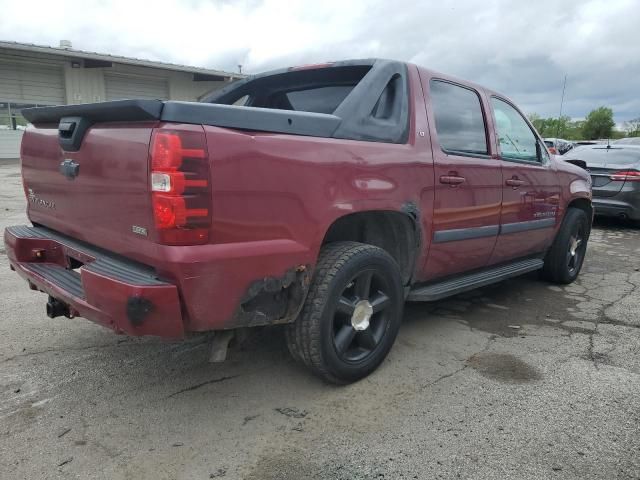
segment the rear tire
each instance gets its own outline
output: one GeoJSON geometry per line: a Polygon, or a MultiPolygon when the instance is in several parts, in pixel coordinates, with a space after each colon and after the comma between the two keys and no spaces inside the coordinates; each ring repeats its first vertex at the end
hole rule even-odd
{"type": "Polygon", "coordinates": [[[404,302],[404,297],[400,271],[396,262],[387,252],[375,246],[352,242],[335,242],[322,247],[319,258],[302,312],[294,323],[287,326],[286,339],[293,357],[305,364],[316,375],[331,383],[344,384],[356,381],[370,374],[384,360],[395,340],[401,321],[404,302]]]}
{"type": "Polygon", "coordinates": [[[569,208],[558,233],[551,248],[545,257],[543,271],[543,277],[547,280],[555,283],[564,284],[572,283],[577,277],[582,267],[584,259],[591,226],[587,215],[583,210],[576,208],[569,208]]]}

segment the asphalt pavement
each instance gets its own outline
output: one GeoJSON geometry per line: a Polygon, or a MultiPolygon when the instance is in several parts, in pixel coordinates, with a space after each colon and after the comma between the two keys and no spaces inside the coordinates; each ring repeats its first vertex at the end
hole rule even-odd
{"type": "MultiPolygon", "coordinates": [[[[179,344],[156,339],[122,337],[83,319],[48,318],[45,314],[46,295],[30,291],[25,282],[9,269],[3,245],[0,250],[0,479],[76,478],[135,479],[423,479],[446,478],[483,479],[640,479],[640,228],[624,222],[596,221],[582,274],[572,286],[553,286],[533,274],[431,304],[408,304],[398,340],[382,367],[367,379],[346,387],[326,385],[290,359],[280,328],[261,328],[231,350],[227,363],[209,364],[206,338],[200,337],[179,344]]],[[[25,206],[17,163],[0,163],[0,227],[26,223],[25,206]]]]}

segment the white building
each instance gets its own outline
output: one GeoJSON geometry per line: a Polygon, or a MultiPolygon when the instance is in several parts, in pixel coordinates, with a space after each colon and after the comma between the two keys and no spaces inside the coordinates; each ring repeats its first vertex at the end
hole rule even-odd
{"type": "Polygon", "coordinates": [[[45,105],[58,105],[96,102],[130,98],[194,101],[244,75],[220,71],[76,50],[72,49],[70,41],[60,41],[60,47],[52,47],[0,41],[0,158],[18,158],[21,135],[26,123],[20,112],[22,108],[45,105]]]}

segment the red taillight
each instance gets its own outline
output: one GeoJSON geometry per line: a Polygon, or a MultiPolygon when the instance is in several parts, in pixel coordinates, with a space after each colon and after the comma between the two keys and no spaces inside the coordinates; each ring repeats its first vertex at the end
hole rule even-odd
{"type": "Polygon", "coordinates": [[[640,181],[640,171],[632,170],[626,171],[620,171],[610,175],[610,179],[613,181],[630,181],[628,182],[640,181]]]}
{"type": "Polygon", "coordinates": [[[153,195],[153,202],[155,222],[158,229],[169,229],[186,224],[186,211],[185,202],[182,197],[169,196],[155,193],[153,195]]]}
{"type": "Polygon", "coordinates": [[[162,130],[158,129],[153,132],[150,152],[152,200],[154,220],[160,243],[175,245],[200,244],[207,243],[210,224],[210,210],[209,167],[204,132],[190,130],[184,131],[162,130]]]}
{"type": "Polygon", "coordinates": [[[289,71],[294,71],[307,70],[314,69],[327,68],[332,66],[335,64],[332,62],[328,62],[326,63],[311,64],[307,64],[296,66],[291,67],[290,66],[289,71]]]}
{"type": "MultiPolygon", "coordinates": [[[[203,148],[183,148],[182,137],[188,132],[179,133],[175,133],[163,131],[156,131],[154,137],[152,145],[152,171],[172,171],[179,170],[182,164],[183,158],[195,158],[202,159],[206,157],[206,150],[203,148]]],[[[193,134],[192,131],[187,133],[193,134]]]]}
{"type": "Polygon", "coordinates": [[[153,171],[169,171],[176,170],[181,166],[182,160],[182,144],[179,135],[167,132],[155,132],[152,145],[151,162],[153,171]]]}

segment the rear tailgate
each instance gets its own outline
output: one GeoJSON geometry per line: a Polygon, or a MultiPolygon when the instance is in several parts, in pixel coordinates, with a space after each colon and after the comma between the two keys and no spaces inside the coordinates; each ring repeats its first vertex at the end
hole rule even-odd
{"type": "Polygon", "coordinates": [[[229,128],[326,137],[330,137],[341,122],[341,118],[328,114],[214,104],[149,100],[124,100],[114,102],[25,109],[23,114],[32,124],[23,136],[21,154],[25,192],[29,200],[28,213],[31,221],[90,244],[155,267],[155,245],[184,245],[207,244],[210,227],[209,161],[203,125],[213,125],[229,128]]]}
{"type": "Polygon", "coordinates": [[[155,121],[119,123],[96,123],[88,128],[78,151],[66,151],[61,148],[58,137],[58,124],[40,125],[28,128],[23,137],[21,153],[23,181],[28,201],[28,215],[32,222],[46,226],[75,238],[120,254],[143,261],[144,251],[149,248],[149,238],[138,233],[146,231],[150,233],[154,231],[149,182],[149,144],[155,121]]]}

